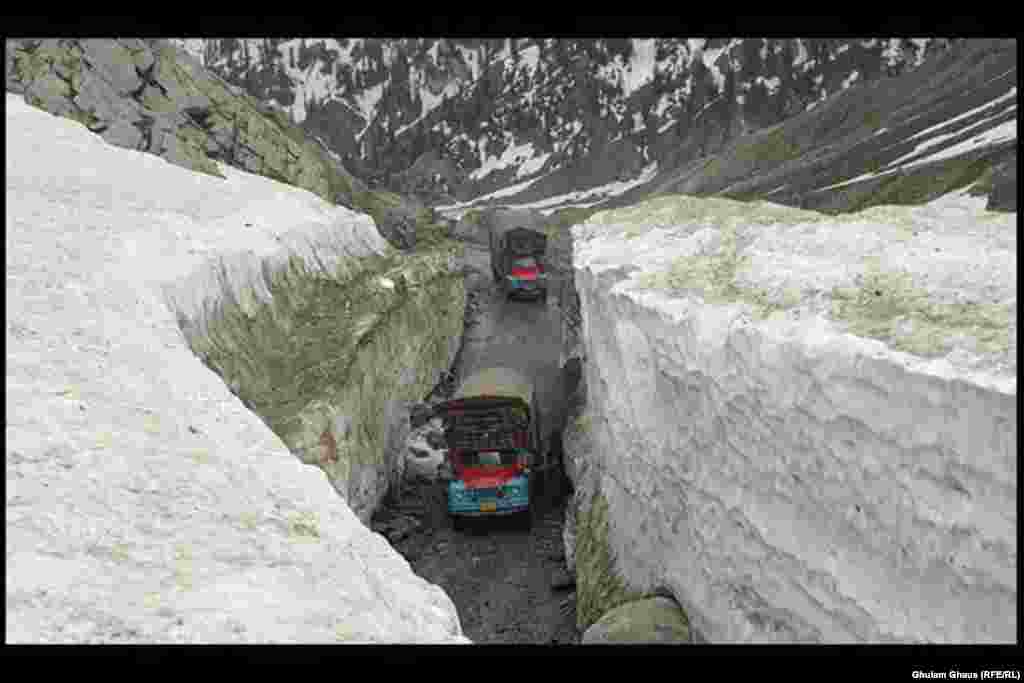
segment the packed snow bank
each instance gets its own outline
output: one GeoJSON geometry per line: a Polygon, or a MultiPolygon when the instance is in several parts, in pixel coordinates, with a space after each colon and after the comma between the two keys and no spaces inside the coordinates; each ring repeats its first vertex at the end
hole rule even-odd
{"type": "MultiPolygon", "coordinates": [[[[767,204],[666,195],[629,208],[598,213],[573,230],[575,279],[581,302],[588,404],[565,447],[574,472],[588,472],[578,499],[607,507],[607,520],[576,553],[577,572],[605,571],[585,553],[607,555],[627,591],[669,589],[697,630],[711,642],[1015,642],[1017,635],[1016,216],[982,211],[984,200],[960,195],[920,207],[879,207],[860,214],[834,217],[767,204]]],[[[579,575],[580,605],[593,603],[586,586],[616,586],[611,578],[579,575]]]]}
{"type": "Polygon", "coordinates": [[[209,255],[244,247],[257,254],[272,254],[302,226],[314,244],[325,228],[359,236],[368,251],[382,246],[366,218],[326,204],[307,192],[227,169],[228,181],[187,171],[151,155],[112,147],[77,123],[27,106],[20,96],[6,96],[7,418],[6,642],[465,642],[453,604],[440,588],[420,579],[380,535],[370,532],[337,495],[320,470],[301,464],[277,437],[189,349],[161,288],[200,269],[209,255]]]}

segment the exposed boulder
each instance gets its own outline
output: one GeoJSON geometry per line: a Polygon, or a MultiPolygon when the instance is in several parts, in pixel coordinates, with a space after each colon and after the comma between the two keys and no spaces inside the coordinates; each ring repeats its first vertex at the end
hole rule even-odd
{"type": "Polygon", "coordinates": [[[921,207],[883,207],[836,217],[763,203],[664,195],[627,209],[599,212],[573,231],[577,285],[582,307],[587,407],[565,439],[577,486],[575,557],[581,621],[601,615],[628,594],[668,587],[696,629],[712,642],[1013,642],[1016,638],[1016,303],[1016,216],[984,211],[985,199],[958,193],[921,207]]]}
{"type": "Polygon", "coordinates": [[[691,639],[688,622],[684,613],[674,601],[665,597],[654,597],[623,604],[609,611],[584,632],[581,642],[585,645],[592,644],[679,644],[690,643],[691,639]]]}

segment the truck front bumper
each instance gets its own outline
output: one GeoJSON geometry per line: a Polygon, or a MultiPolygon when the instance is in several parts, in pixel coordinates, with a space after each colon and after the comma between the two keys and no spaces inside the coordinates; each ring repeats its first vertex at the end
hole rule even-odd
{"type": "Polygon", "coordinates": [[[529,496],[528,481],[526,477],[522,476],[510,480],[500,488],[484,488],[467,490],[461,481],[453,481],[449,483],[448,498],[448,512],[453,515],[468,516],[491,516],[512,514],[529,510],[529,496]]]}

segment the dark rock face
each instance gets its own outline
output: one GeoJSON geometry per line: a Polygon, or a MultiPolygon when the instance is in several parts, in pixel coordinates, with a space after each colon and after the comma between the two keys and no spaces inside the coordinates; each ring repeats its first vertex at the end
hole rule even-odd
{"type": "Polygon", "coordinates": [[[219,176],[216,160],[296,185],[332,200],[346,200],[363,187],[325,150],[319,148],[281,114],[230,87],[226,82],[204,69],[198,61],[166,41],[130,39],[62,39],[36,40],[23,39],[6,41],[6,84],[9,91],[24,93],[28,102],[52,113],[76,119],[114,145],[156,154],[176,165],[219,176]]]}
{"type": "Polygon", "coordinates": [[[403,207],[393,207],[385,210],[381,219],[377,221],[378,229],[389,242],[401,249],[412,249],[416,243],[416,217],[403,207]]]}
{"type": "Polygon", "coordinates": [[[987,209],[993,211],[1017,212],[1017,160],[1016,149],[1012,148],[1007,154],[1006,159],[992,168],[990,176],[979,181],[971,192],[977,194],[988,194],[988,200],[987,209]]]}

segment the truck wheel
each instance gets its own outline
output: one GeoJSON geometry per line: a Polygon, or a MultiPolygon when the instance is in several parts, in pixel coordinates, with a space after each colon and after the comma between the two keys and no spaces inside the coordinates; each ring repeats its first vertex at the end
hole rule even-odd
{"type": "Polygon", "coordinates": [[[536,472],[531,473],[530,490],[530,510],[538,510],[545,498],[546,490],[546,472],[536,472]]]}
{"type": "Polygon", "coordinates": [[[448,524],[449,518],[447,507],[447,499],[446,484],[442,481],[435,481],[430,486],[430,512],[432,519],[434,528],[443,528],[448,524]]]}
{"type": "Polygon", "coordinates": [[[528,532],[532,531],[533,523],[534,506],[530,505],[528,509],[518,514],[519,519],[517,520],[519,529],[528,532]]]}

